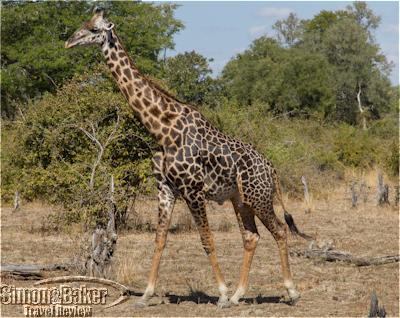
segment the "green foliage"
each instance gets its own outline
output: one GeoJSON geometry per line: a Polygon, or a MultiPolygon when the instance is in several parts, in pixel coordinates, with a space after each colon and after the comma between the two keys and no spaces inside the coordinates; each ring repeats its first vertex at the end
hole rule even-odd
{"type": "Polygon", "coordinates": [[[333,151],[335,152],[337,159],[345,165],[351,167],[363,166],[365,168],[371,168],[373,163],[376,162],[374,145],[370,142],[368,134],[351,126],[341,124],[335,132],[333,151]]]}
{"type": "MultiPolygon", "coordinates": [[[[1,36],[2,40],[1,51],[1,76],[2,116],[13,118],[16,113],[15,106],[12,101],[26,101],[31,98],[40,96],[47,91],[53,92],[61,85],[75,74],[79,74],[99,63],[101,51],[90,48],[82,48],[78,50],[64,50],[64,43],[82,23],[90,18],[93,3],[82,1],[64,1],[50,2],[46,1],[26,2],[7,2],[2,5],[1,26],[1,36]]],[[[173,48],[172,36],[184,26],[172,16],[176,5],[170,4],[153,5],[149,3],[132,2],[107,1],[95,4],[104,6],[109,13],[109,19],[113,21],[124,44],[129,53],[135,56],[137,65],[146,73],[157,74],[159,70],[158,59],[160,52],[167,48],[173,48]]]]}
{"type": "MultiPolygon", "coordinates": [[[[275,25],[279,40],[267,37],[256,39],[249,49],[233,58],[225,67],[220,78],[213,80],[207,59],[194,51],[176,55],[160,64],[159,55],[173,46],[173,36],[184,26],[172,16],[177,5],[169,4],[154,5],[150,3],[106,1],[99,4],[107,9],[127,50],[144,74],[163,79],[167,86],[186,102],[203,106],[205,114],[224,132],[252,144],[277,167],[285,189],[296,196],[301,192],[300,176],[306,175],[315,188],[325,188],[344,175],[345,169],[368,169],[377,165],[391,176],[398,176],[399,159],[398,144],[398,111],[399,91],[392,88],[388,76],[390,67],[373,38],[373,31],[379,24],[379,18],[361,1],[343,11],[322,11],[309,21],[299,21],[294,14],[275,25]],[[355,127],[360,118],[356,97],[358,92],[369,119],[368,130],[362,131],[355,127]]],[[[1,74],[2,115],[17,120],[4,122],[2,133],[2,200],[10,200],[17,189],[25,200],[38,199],[64,206],[64,213],[52,215],[46,222],[46,227],[55,231],[72,222],[83,222],[89,225],[105,221],[110,178],[114,177],[118,224],[125,223],[127,212],[140,189],[149,192],[150,157],[156,146],[142,125],[137,121],[102,63],[99,49],[64,50],[64,42],[79,25],[90,17],[92,2],[27,2],[15,1],[3,3],[2,21],[1,74]],[[21,115],[14,117],[18,109],[21,115]]]]}
{"type": "Polygon", "coordinates": [[[345,11],[337,11],[335,12],[331,11],[323,10],[314,16],[311,20],[305,21],[304,28],[304,32],[308,35],[315,34],[313,35],[318,35],[320,39],[322,38],[324,33],[333,25],[348,15],[345,11]]]}
{"type": "Polygon", "coordinates": [[[164,68],[164,75],[163,77],[168,87],[175,92],[178,98],[183,101],[195,105],[200,105],[204,104],[213,105],[218,97],[220,88],[217,81],[213,79],[210,75],[212,72],[208,63],[213,60],[209,60],[194,51],[191,52],[186,52],[167,59],[164,68]]]}
{"type": "Polygon", "coordinates": [[[229,97],[243,105],[250,105],[257,101],[261,101],[269,105],[273,103],[282,83],[282,65],[286,54],[285,50],[281,48],[276,40],[265,37],[261,37],[253,42],[250,48],[243,53],[239,54],[224,67],[222,74],[222,80],[229,97]]]}
{"type": "Polygon", "coordinates": [[[298,41],[301,36],[302,31],[302,25],[303,21],[300,21],[295,13],[290,13],[287,19],[279,20],[271,27],[277,32],[277,36],[279,40],[283,45],[292,46],[298,41]]]}
{"type": "Polygon", "coordinates": [[[88,223],[101,219],[107,209],[108,191],[110,176],[114,175],[117,205],[121,213],[136,195],[140,185],[146,181],[150,174],[150,163],[149,158],[155,145],[140,123],[136,120],[121,94],[113,92],[113,87],[101,72],[92,75],[85,75],[76,78],[59,89],[55,95],[47,94],[40,100],[32,103],[26,112],[24,121],[15,122],[4,129],[3,136],[3,199],[10,199],[15,190],[19,190],[24,198],[28,200],[41,199],[49,202],[63,205],[70,215],[69,220],[82,220],[88,223]],[[95,170],[92,186],[91,177],[95,163],[99,156],[99,148],[94,140],[88,138],[88,133],[95,138],[104,148],[104,152],[95,170]]]}
{"type": "Polygon", "coordinates": [[[261,103],[274,113],[288,113],[292,116],[316,115],[329,120],[357,125],[362,116],[371,119],[379,119],[392,111],[391,106],[398,100],[388,78],[391,67],[373,39],[372,32],[379,24],[380,19],[362,2],[356,2],[346,10],[336,11],[322,11],[310,20],[299,21],[293,13],[286,19],[278,21],[274,26],[280,43],[269,37],[262,37],[254,41],[249,49],[233,58],[223,69],[222,80],[229,98],[233,99],[244,106],[261,103]],[[360,94],[362,108],[366,114],[361,114],[356,95],[360,94]]]}
{"type": "Polygon", "coordinates": [[[331,81],[333,71],[325,57],[321,54],[311,53],[301,49],[284,50],[274,39],[263,37],[254,42],[250,49],[239,55],[233,60],[228,63],[223,72],[222,78],[226,85],[226,89],[229,95],[241,104],[252,104],[256,102],[264,104],[266,108],[276,113],[290,113],[294,114],[319,112],[323,114],[333,108],[334,102],[334,93],[332,79],[331,81]]]}
{"type": "Polygon", "coordinates": [[[309,180],[315,184],[315,188],[320,186],[324,189],[335,184],[343,176],[346,169],[352,169],[367,170],[377,166],[385,170],[389,176],[396,176],[398,167],[398,157],[397,124],[392,116],[378,121],[376,125],[368,131],[363,131],[347,124],[329,124],[316,117],[308,119],[293,118],[289,119],[280,116],[272,117],[265,110],[262,104],[257,104],[244,108],[237,104],[227,102],[215,109],[204,109],[207,117],[217,126],[225,132],[255,146],[258,151],[271,160],[278,171],[285,190],[296,196],[301,195],[302,191],[300,179],[302,175],[306,175],[309,180]]]}

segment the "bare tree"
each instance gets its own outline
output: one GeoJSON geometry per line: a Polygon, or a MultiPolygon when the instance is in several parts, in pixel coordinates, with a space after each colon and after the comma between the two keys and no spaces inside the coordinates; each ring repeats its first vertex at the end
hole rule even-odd
{"type": "Polygon", "coordinates": [[[90,126],[90,131],[82,126],[72,125],[82,131],[95,145],[97,149],[97,155],[92,165],[91,173],[89,181],[89,187],[92,191],[94,188],[94,182],[96,171],[103,157],[105,149],[110,143],[113,140],[117,137],[116,134],[119,124],[120,118],[117,112],[117,120],[112,130],[105,140],[101,141],[98,135],[98,128],[96,124],[89,120],[86,120],[86,123],[90,126]]]}

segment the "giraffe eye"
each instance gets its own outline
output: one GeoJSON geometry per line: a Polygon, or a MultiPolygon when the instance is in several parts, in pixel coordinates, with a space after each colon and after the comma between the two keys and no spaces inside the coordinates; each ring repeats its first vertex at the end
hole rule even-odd
{"type": "Polygon", "coordinates": [[[100,30],[96,28],[89,29],[89,31],[93,33],[98,33],[100,30]]]}

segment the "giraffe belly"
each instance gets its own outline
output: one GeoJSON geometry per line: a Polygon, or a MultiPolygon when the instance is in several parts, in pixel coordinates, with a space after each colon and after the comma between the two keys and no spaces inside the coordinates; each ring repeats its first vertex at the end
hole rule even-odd
{"type": "Polygon", "coordinates": [[[225,201],[232,198],[237,192],[237,187],[234,181],[232,180],[223,180],[226,182],[221,182],[219,183],[210,179],[206,177],[205,182],[204,188],[205,194],[207,199],[210,200],[217,202],[217,203],[222,205],[225,201]]]}

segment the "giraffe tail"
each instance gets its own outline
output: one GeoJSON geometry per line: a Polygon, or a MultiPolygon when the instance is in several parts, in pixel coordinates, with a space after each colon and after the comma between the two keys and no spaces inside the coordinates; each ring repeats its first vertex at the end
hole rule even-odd
{"type": "Polygon", "coordinates": [[[281,205],[283,210],[284,210],[284,217],[285,221],[288,226],[291,233],[296,236],[299,236],[309,241],[314,240],[314,238],[300,231],[296,225],[292,216],[286,209],[283,201],[281,189],[279,179],[276,171],[274,168],[273,173],[273,177],[275,186],[275,190],[276,196],[281,205]]]}

